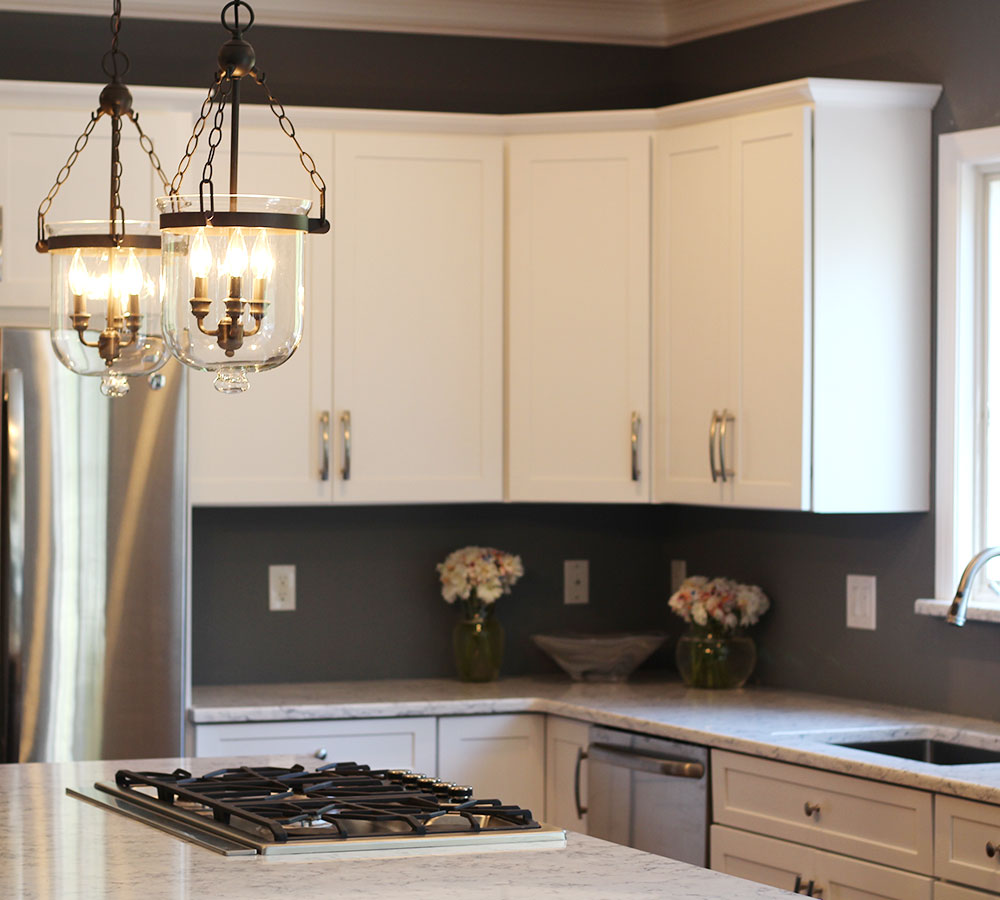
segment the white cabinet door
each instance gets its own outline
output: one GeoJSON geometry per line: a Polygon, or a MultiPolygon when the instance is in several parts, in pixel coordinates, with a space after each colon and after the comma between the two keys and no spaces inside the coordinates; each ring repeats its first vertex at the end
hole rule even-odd
{"type": "Polygon", "coordinates": [[[544,819],[545,716],[530,714],[496,714],[440,717],[438,721],[438,761],[437,774],[448,781],[473,787],[476,798],[494,798],[529,809],[538,822],[544,819]]]}
{"type": "Polygon", "coordinates": [[[556,716],[547,716],[546,721],[545,785],[545,814],[547,823],[571,830],[587,833],[587,816],[585,810],[581,816],[578,811],[587,807],[587,763],[580,756],[586,751],[589,741],[589,724],[556,716]]]}
{"type": "Polygon", "coordinates": [[[972,801],[938,794],[935,798],[934,823],[935,832],[934,853],[934,874],[939,877],[994,891],[1000,891],[1000,863],[995,848],[1000,842],[1000,806],[972,801]]]}
{"type": "Polygon", "coordinates": [[[732,220],[734,227],[734,272],[737,301],[729,353],[736,366],[736,381],[730,402],[736,406],[722,449],[733,468],[733,502],[742,507],[808,509],[810,505],[811,363],[812,327],[811,313],[811,111],[803,106],[738,117],[733,121],[732,220]]]}
{"type": "Polygon", "coordinates": [[[791,891],[799,887],[801,894],[806,894],[811,883],[812,889],[810,896],[821,897],[825,900],[931,900],[934,882],[931,878],[776,839],[713,824],[710,831],[711,849],[711,868],[728,874],[791,891]]]}
{"type": "Polygon", "coordinates": [[[731,345],[736,309],[731,258],[731,127],[727,120],[674,129],[655,136],[654,201],[655,268],[653,401],[654,407],[655,496],[658,501],[716,505],[732,499],[732,483],[719,479],[717,458],[713,462],[712,425],[719,426],[714,414],[734,405],[733,381],[737,362],[727,348],[731,345]]]}
{"type": "Polygon", "coordinates": [[[992,893],[987,893],[940,881],[934,882],[933,896],[933,900],[990,900],[999,896],[992,893]]]}
{"type": "Polygon", "coordinates": [[[645,133],[515,136],[508,143],[509,255],[508,320],[508,498],[519,501],[576,501],[641,502],[649,500],[649,186],[650,136],[645,133]]]}
{"type": "MultiPolygon", "coordinates": [[[[0,211],[2,215],[2,246],[0,250],[0,324],[47,325],[50,296],[50,257],[36,252],[37,211],[90,119],[91,111],[83,106],[71,109],[4,108],[0,117],[0,211]]],[[[51,222],[107,217],[111,131],[109,117],[101,117],[45,218],[51,222]]],[[[121,200],[128,219],[154,220],[155,198],[166,192],[139,143],[138,132],[130,121],[124,121],[122,131],[121,154],[123,169],[121,200]]],[[[192,123],[189,113],[141,111],[140,120],[144,131],[152,138],[168,179],[174,174],[171,167],[180,156],[192,123]]],[[[141,92],[137,92],[136,109],[142,110],[141,92]]],[[[97,107],[98,91],[94,89],[93,110],[97,107]]]]}
{"type": "MultiPolygon", "coordinates": [[[[797,879],[801,884],[807,884],[810,878],[815,879],[812,869],[815,850],[808,847],[718,825],[712,825],[710,829],[710,868],[738,877],[790,891],[795,888],[797,879]]],[[[824,892],[823,900],[830,900],[824,892]]]]}
{"type": "MultiPolygon", "coordinates": [[[[212,373],[192,372],[189,379],[189,481],[191,502],[195,505],[288,504],[329,502],[333,461],[327,481],[322,478],[323,450],[321,417],[331,412],[330,355],[332,268],[332,239],[329,234],[305,236],[305,315],[303,341],[289,360],[278,368],[250,376],[250,390],[240,395],[225,395],[214,390],[212,373]]],[[[240,134],[240,191],[318,199],[298,161],[292,142],[276,127],[242,127],[240,134]]],[[[302,130],[298,135],[323,174],[332,172],[333,135],[321,130],[302,130]]],[[[216,164],[217,181],[227,184],[228,165],[216,164]]],[[[216,156],[227,161],[229,152],[223,144],[216,156]]]]}
{"type": "Polygon", "coordinates": [[[434,717],[404,717],[406,718],[198,724],[195,733],[195,756],[240,758],[264,755],[299,755],[312,758],[303,764],[318,765],[340,761],[352,761],[369,765],[373,768],[401,768],[428,773],[433,772],[436,754],[436,730],[434,717]]]}
{"type": "Polygon", "coordinates": [[[334,298],[334,384],[337,451],[335,499],[353,502],[484,501],[502,500],[503,399],[503,145],[500,137],[445,135],[343,134],[337,137],[333,225],[336,258],[334,298]],[[345,470],[344,414],[351,416],[349,477],[345,470]]]}

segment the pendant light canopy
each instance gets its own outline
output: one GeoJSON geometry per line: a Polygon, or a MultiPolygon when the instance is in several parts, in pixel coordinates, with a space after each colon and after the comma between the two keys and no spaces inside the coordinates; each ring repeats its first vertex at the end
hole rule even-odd
{"type": "Polygon", "coordinates": [[[330,229],[325,216],[325,184],[309,154],[303,149],[283,108],[267,88],[265,74],[257,68],[253,48],[243,37],[255,21],[253,9],[241,0],[232,0],[223,7],[220,20],[231,37],[220,49],[218,70],[167,196],[158,199],[163,247],[162,263],[164,335],[172,353],[191,368],[216,372],[215,387],[226,394],[244,391],[249,386],[247,374],[279,366],[291,356],[301,339],[303,324],[303,240],[305,233],[324,233],[330,229]],[[241,81],[248,77],[263,89],[282,130],[294,141],[300,161],[320,195],[319,218],[309,218],[310,200],[238,193],[239,110],[241,81]],[[209,148],[197,194],[180,194],[181,183],[210,115],[209,148]],[[227,103],[230,121],[229,193],[217,194],[213,180],[214,155],[221,141],[227,103]]]}
{"type": "Polygon", "coordinates": [[[126,220],[119,193],[123,169],[120,157],[122,119],[129,119],[139,133],[140,143],[164,187],[169,187],[150,139],[142,132],[129,90],[122,80],[130,65],[127,55],[118,48],[122,2],[114,0],[111,20],[112,44],[101,64],[110,81],[101,92],[98,106],[38,210],[36,250],[49,254],[51,261],[50,332],[55,354],[66,367],[79,374],[101,376],[101,391],[108,397],[121,397],[129,390],[128,377],[151,374],[165,363],[167,351],[161,334],[159,284],[160,238],[153,223],[126,220]],[[45,216],[100,119],[107,116],[112,128],[109,206],[107,218],[47,224],[45,216]]]}

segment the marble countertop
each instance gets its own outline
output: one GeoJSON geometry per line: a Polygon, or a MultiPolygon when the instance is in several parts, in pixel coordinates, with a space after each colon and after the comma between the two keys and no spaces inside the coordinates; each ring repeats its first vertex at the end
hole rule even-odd
{"type": "MultiPolygon", "coordinates": [[[[176,766],[197,766],[197,760],[170,760],[0,765],[0,835],[4,857],[0,869],[0,897],[92,900],[99,897],[141,897],[145,900],[192,898],[272,898],[291,895],[298,900],[335,897],[422,900],[475,897],[479,900],[515,900],[541,897],[598,900],[671,897],[680,900],[777,900],[789,893],[578,834],[569,834],[566,848],[538,850],[497,850],[372,859],[225,857],[65,794],[65,787],[89,785],[123,767],[171,771],[176,766]]],[[[290,757],[267,757],[258,762],[285,765],[295,761],[290,757]]]]}
{"type": "Polygon", "coordinates": [[[937,738],[1000,750],[1000,724],[984,720],[777,689],[751,688],[735,691],[690,690],[675,680],[648,678],[620,684],[583,684],[554,676],[537,678],[513,678],[477,685],[446,679],[432,679],[195,687],[190,718],[195,723],[529,712],[553,714],[595,723],[937,792],[1000,804],[1000,763],[942,766],[891,757],[827,743],[898,738],[937,738]]]}

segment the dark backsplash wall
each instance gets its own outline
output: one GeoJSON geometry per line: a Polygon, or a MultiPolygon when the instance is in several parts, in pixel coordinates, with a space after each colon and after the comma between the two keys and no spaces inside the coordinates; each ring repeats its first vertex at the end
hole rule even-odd
{"type": "MultiPolygon", "coordinates": [[[[432,566],[454,547],[478,541],[522,553],[528,573],[500,609],[508,631],[507,673],[553,671],[550,663],[530,645],[528,634],[551,629],[677,628],[665,608],[671,558],[687,559],[690,571],[727,575],[762,584],[776,604],[757,631],[762,657],[757,676],[762,683],[987,716],[1000,716],[1000,693],[981,686],[1000,683],[1000,629],[971,623],[963,631],[912,613],[913,600],[933,590],[933,516],[831,516],[652,506],[477,505],[471,506],[196,510],[194,518],[194,680],[200,683],[450,675],[448,635],[455,613],[438,596],[432,566]],[[848,631],[843,623],[846,573],[878,576],[878,631],[848,631]],[[291,615],[266,612],[266,564],[295,563],[298,567],[298,611],[291,615]],[[561,604],[561,565],[564,558],[591,559],[591,606],[576,609],[561,604]]],[[[993,0],[867,0],[842,7],[667,49],[255,27],[253,41],[273,89],[284,103],[506,113],[662,105],[809,75],[942,83],[945,90],[934,117],[935,133],[1000,123],[1000,4],[993,0]]],[[[99,18],[0,13],[0,78],[99,81],[98,52],[107,42],[107,22],[99,18]]],[[[130,83],[206,86],[222,33],[216,26],[126,19],[122,40],[133,61],[130,83]]],[[[660,654],[651,665],[669,666],[669,654],[660,654]]]]}

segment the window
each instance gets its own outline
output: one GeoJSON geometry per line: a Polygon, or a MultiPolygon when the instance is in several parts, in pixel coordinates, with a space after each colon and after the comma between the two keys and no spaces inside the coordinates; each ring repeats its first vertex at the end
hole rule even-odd
{"type": "MultiPolygon", "coordinates": [[[[987,546],[1000,545],[1000,127],[944,135],[940,138],[938,254],[936,494],[936,559],[935,594],[938,601],[951,600],[962,570],[974,553],[987,546]]],[[[980,578],[970,604],[970,618],[1000,618],[1000,593],[990,587],[991,579],[1000,584],[1000,559],[986,566],[986,578],[980,578]],[[975,616],[974,607],[982,608],[984,615],[975,616]]]]}

